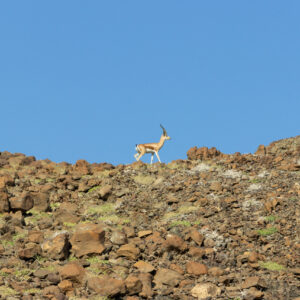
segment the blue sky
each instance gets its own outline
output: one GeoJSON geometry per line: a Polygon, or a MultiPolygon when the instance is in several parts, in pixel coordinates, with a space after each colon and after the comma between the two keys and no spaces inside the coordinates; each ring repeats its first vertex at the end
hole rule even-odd
{"type": "MultiPolygon", "coordinates": [[[[240,152],[245,153],[254,152],[259,144],[268,144],[274,140],[299,135],[300,87],[300,34],[300,1],[200,1],[196,0],[186,1],[167,0],[161,1],[87,1],[69,0],[59,1],[17,0],[0,2],[0,86],[1,128],[0,151],[19,152],[34,156],[38,159],[48,158],[56,162],[65,161],[73,163],[80,158],[91,162],[130,163],[134,161],[135,143],[157,142],[161,136],[160,122],[164,125],[172,139],[165,144],[160,153],[163,162],[186,158],[186,151],[193,146],[216,147],[226,153],[240,152]]],[[[147,155],[143,160],[149,162],[151,157],[147,155]]]]}

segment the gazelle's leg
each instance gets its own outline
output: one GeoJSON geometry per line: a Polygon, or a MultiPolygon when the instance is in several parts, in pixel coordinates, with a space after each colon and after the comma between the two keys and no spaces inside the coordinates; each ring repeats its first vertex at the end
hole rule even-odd
{"type": "Polygon", "coordinates": [[[142,150],[139,154],[138,159],[137,157],[137,161],[139,161],[141,157],[145,154],[145,150],[142,150]]]}
{"type": "Polygon", "coordinates": [[[157,150],[155,153],[160,163],[161,163],[157,150]]]}
{"type": "Polygon", "coordinates": [[[137,154],[134,154],[135,159],[137,159],[137,157],[139,154],[140,153],[135,153],[137,154]]]}
{"type": "Polygon", "coordinates": [[[138,162],[143,155],[142,152],[137,159],[138,162]]]}
{"type": "Polygon", "coordinates": [[[154,153],[152,153],[151,156],[151,163],[152,165],[154,153]]]}

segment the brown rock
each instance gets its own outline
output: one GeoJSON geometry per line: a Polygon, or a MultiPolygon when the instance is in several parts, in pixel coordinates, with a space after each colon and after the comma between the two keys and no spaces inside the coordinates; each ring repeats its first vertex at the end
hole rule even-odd
{"type": "Polygon", "coordinates": [[[22,227],[24,224],[24,217],[22,212],[20,211],[15,211],[17,212],[13,213],[10,214],[12,218],[11,220],[11,224],[15,226],[22,227]]]}
{"type": "Polygon", "coordinates": [[[28,238],[29,242],[37,243],[37,244],[42,242],[44,237],[44,235],[42,231],[33,230],[28,232],[28,238]]]}
{"type": "MultiPolygon", "coordinates": [[[[128,296],[127,295],[126,300],[138,300],[141,299],[137,296],[128,296]]],[[[297,299],[296,298],[296,300],[297,300],[297,299]]]]}
{"type": "Polygon", "coordinates": [[[6,188],[8,186],[13,186],[14,184],[14,180],[11,176],[7,175],[2,175],[0,178],[0,189],[6,188]]]}
{"type": "Polygon", "coordinates": [[[54,259],[66,259],[69,255],[70,244],[68,238],[68,234],[66,233],[60,233],[62,234],[55,235],[51,238],[46,241],[41,245],[43,254],[44,257],[48,257],[54,259]]]}
{"type": "Polygon", "coordinates": [[[206,265],[196,262],[191,262],[193,261],[186,263],[186,269],[189,274],[196,275],[203,275],[208,273],[208,269],[206,265]]]}
{"type": "Polygon", "coordinates": [[[133,266],[137,268],[140,272],[145,273],[152,273],[150,272],[154,271],[154,267],[149,263],[143,261],[140,261],[136,262],[133,266]]]}
{"type": "Polygon", "coordinates": [[[218,192],[218,191],[222,191],[222,186],[220,182],[216,181],[212,182],[210,186],[210,190],[218,192]]]}
{"type": "Polygon", "coordinates": [[[177,272],[182,275],[184,275],[185,272],[184,271],[179,265],[172,263],[174,264],[170,264],[169,268],[172,270],[176,271],[177,272]]]}
{"type": "Polygon", "coordinates": [[[159,268],[154,278],[154,283],[156,284],[156,288],[162,288],[164,284],[165,285],[173,287],[176,287],[183,278],[183,276],[177,272],[170,269],[161,268],[160,270],[159,268]]]}
{"type": "Polygon", "coordinates": [[[147,239],[144,239],[148,242],[151,241],[156,244],[160,244],[164,243],[164,239],[161,237],[160,233],[156,231],[157,232],[153,232],[153,234],[145,238],[147,239]]]}
{"type": "Polygon", "coordinates": [[[136,260],[139,256],[140,254],[140,250],[139,249],[134,246],[136,245],[131,244],[127,244],[122,246],[117,250],[117,255],[119,256],[123,256],[131,260],[136,260]]]}
{"type": "Polygon", "coordinates": [[[111,278],[105,275],[105,276],[89,278],[87,282],[87,287],[101,296],[112,297],[114,297],[120,294],[124,294],[126,291],[125,284],[123,280],[119,280],[117,279],[111,278]]]}
{"type": "Polygon", "coordinates": [[[200,234],[198,230],[191,230],[190,235],[191,238],[197,245],[201,246],[203,242],[204,238],[205,237],[201,234],[200,234]]]}
{"type": "Polygon", "coordinates": [[[125,283],[125,284],[127,288],[129,295],[132,295],[140,293],[142,290],[142,283],[140,279],[133,275],[130,275],[126,278],[125,283]]]}
{"type": "Polygon", "coordinates": [[[241,286],[241,288],[246,289],[252,287],[258,287],[265,288],[266,286],[266,282],[265,284],[264,280],[257,276],[252,276],[254,277],[248,277],[241,286]]]}
{"type": "Polygon", "coordinates": [[[38,192],[36,193],[32,193],[31,195],[33,199],[34,203],[34,204],[33,208],[38,211],[42,211],[45,212],[50,210],[49,201],[49,193],[43,192],[38,192]]]}
{"type": "Polygon", "coordinates": [[[224,274],[224,270],[220,269],[222,268],[217,267],[213,267],[209,269],[208,272],[209,274],[215,277],[222,276],[224,274]]]}
{"type": "Polygon", "coordinates": [[[177,250],[182,252],[186,250],[187,250],[188,246],[187,245],[183,240],[183,239],[176,235],[170,234],[168,234],[164,243],[165,248],[168,250],[177,250]]]}
{"type": "Polygon", "coordinates": [[[58,287],[59,287],[61,291],[65,292],[73,290],[73,285],[71,281],[69,280],[65,280],[61,281],[58,285],[58,287]]]}
{"type": "Polygon", "coordinates": [[[48,286],[44,288],[42,292],[42,296],[46,298],[47,299],[55,299],[62,300],[67,298],[61,293],[59,287],[52,285],[53,286],[48,286]]]}
{"type": "Polygon", "coordinates": [[[73,167],[74,171],[80,174],[81,175],[86,175],[90,174],[90,166],[88,162],[84,160],[78,160],[74,166],[73,167]]]}
{"type": "Polygon", "coordinates": [[[110,185],[107,185],[103,186],[101,189],[100,187],[99,193],[101,198],[105,200],[106,200],[111,193],[112,189],[112,186],[110,185]]]}
{"type": "Polygon", "coordinates": [[[7,192],[5,188],[1,188],[3,189],[0,189],[0,213],[7,212],[9,211],[9,205],[8,196],[7,192]]]}
{"type": "Polygon", "coordinates": [[[259,255],[255,252],[251,252],[250,254],[249,252],[248,261],[251,263],[256,263],[258,261],[259,255]]]}
{"type": "Polygon", "coordinates": [[[20,196],[16,197],[11,197],[9,200],[11,209],[14,210],[19,210],[23,212],[25,212],[29,210],[33,207],[34,203],[31,193],[23,192],[20,196]]]}
{"type": "Polygon", "coordinates": [[[205,249],[202,248],[192,247],[188,250],[190,251],[187,253],[193,257],[200,257],[200,258],[204,256],[206,253],[205,249]]]}
{"type": "Polygon", "coordinates": [[[18,252],[18,256],[22,259],[29,259],[33,258],[37,255],[41,253],[41,247],[38,245],[34,243],[29,243],[25,245],[24,249],[20,249],[18,252]]]}
{"type": "Polygon", "coordinates": [[[39,269],[34,272],[34,276],[39,278],[40,279],[45,279],[50,272],[51,271],[49,271],[45,269],[39,269]]]}
{"type": "Polygon", "coordinates": [[[103,229],[100,225],[92,224],[86,223],[88,224],[79,224],[76,228],[74,233],[70,241],[72,245],[72,250],[76,257],[81,257],[88,254],[101,254],[104,250],[105,231],[103,229]]]}
{"type": "Polygon", "coordinates": [[[135,231],[133,227],[125,226],[124,225],[123,229],[125,233],[128,238],[131,238],[136,236],[135,233],[135,231]]]}
{"type": "Polygon", "coordinates": [[[219,296],[221,293],[221,288],[220,288],[215,285],[211,283],[200,283],[193,287],[193,288],[191,291],[191,295],[199,300],[204,299],[213,298],[219,296]]]}
{"type": "Polygon", "coordinates": [[[205,160],[216,157],[221,155],[223,154],[219,151],[214,147],[213,147],[209,149],[207,147],[197,148],[196,146],[188,150],[187,155],[188,159],[191,160],[196,160],[200,159],[201,160],[205,160]]]}
{"type": "Polygon", "coordinates": [[[73,211],[69,211],[61,208],[56,211],[54,215],[56,221],[63,225],[66,223],[72,223],[76,224],[79,222],[80,218],[81,217],[76,216],[76,215],[73,211]]]}
{"type": "Polygon", "coordinates": [[[125,233],[120,231],[116,231],[118,230],[114,231],[113,230],[110,240],[113,244],[119,245],[123,245],[127,243],[127,237],[125,233]]]}
{"type": "Polygon", "coordinates": [[[152,295],[153,297],[152,284],[152,275],[148,273],[142,273],[137,277],[141,280],[142,284],[142,291],[138,294],[142,297],[151,299],[152,295]]]}
{"type": "Polygon", "coordinates": [[[266,147],[263,145],[259,145],[255,153],[255,155],[266,155],[266,147]]]}
{"type": "Polygon", "coordinates": [[[265,295],[264,294],[263,292],[259,290],[254,287],[249,288],[251,289],[246,290],[247,299],[263,299],[261,298],[265,295]]]}
{"type": "Polygon", "coordinates": [[[69,280],[77,284],[82,283],[85,273],[85,269],[80,265],[76,262],[71,262],[69,263],[68,263],[61,268],[59,272],[60,275],[63,280],[69,280]]]}
{"type": "Polygon", "coordinates": [[[273,209],[275,209],[278,204],[279,204],[279,201],[275,198],[271,200],[264,203],[264,207],[267,211],[267,212],[271,213],[273,209]]]}
{"type": "Polygon", "coordinates": [[[146,230],[144,231],[139,231],[138,233],[138,237],[142,238],[143,237],[148,236],[152,234],[152,230],[146,230]]]}

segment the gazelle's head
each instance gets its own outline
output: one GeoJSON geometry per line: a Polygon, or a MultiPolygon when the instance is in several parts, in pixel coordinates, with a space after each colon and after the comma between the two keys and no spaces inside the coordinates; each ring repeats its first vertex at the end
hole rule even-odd
{"type": "Polygon", "coordinates": [[[165,129],[162,125],[160,125],[163,130],[163,136],[165,140],[170,140],[171,139],[167,134],[167,133],[165,129]]]}

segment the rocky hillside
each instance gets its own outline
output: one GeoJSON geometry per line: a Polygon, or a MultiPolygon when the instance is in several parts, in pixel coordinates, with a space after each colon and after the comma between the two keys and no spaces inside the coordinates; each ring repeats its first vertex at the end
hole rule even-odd
{"type": "Polygon", "coordinates": [[[174,161],[168,164],[145,164],[140,162],[129,165],[90,164],[82,159],[73,165],[66,163],[55,163],[48,160],[37,161],[34,157],[2,152],[0,158],[0,299],[125,299],[129,300],[150,299],[300,299],[300,136],[272,143],[266,147],[261,144],[255,154],[240,154],[226,155],[215,149],[192,147],[187,154],[189,159],[174,161]]]}

